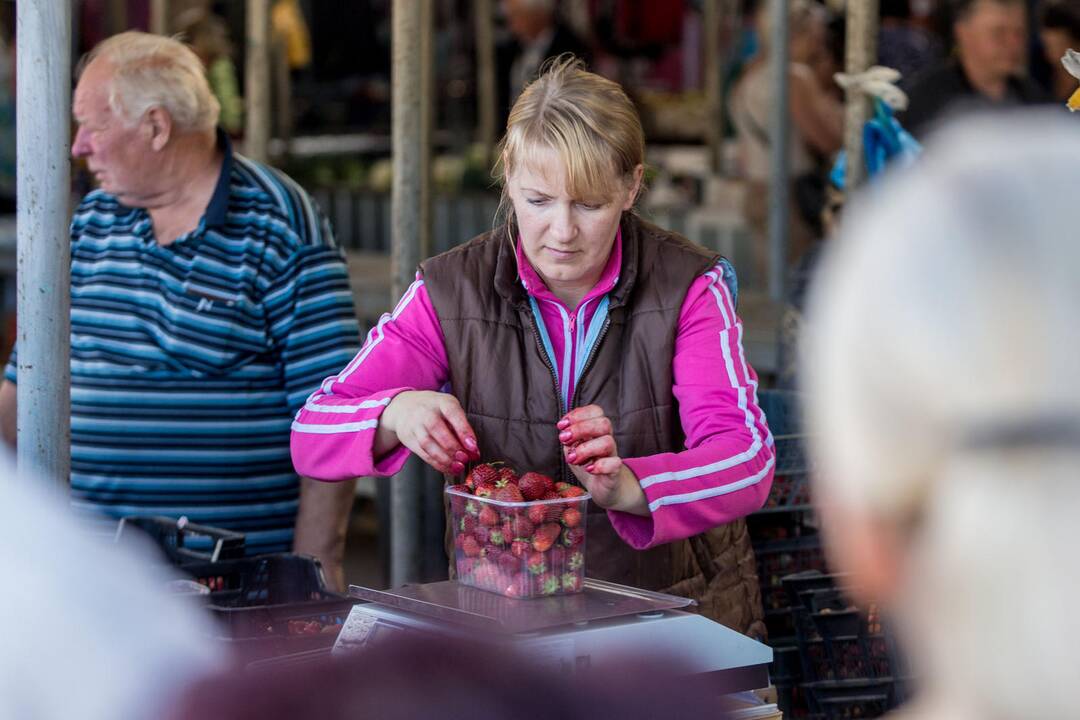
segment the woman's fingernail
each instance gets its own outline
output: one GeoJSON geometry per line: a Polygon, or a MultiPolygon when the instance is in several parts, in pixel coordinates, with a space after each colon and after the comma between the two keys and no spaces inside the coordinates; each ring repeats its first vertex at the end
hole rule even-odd
{"type": "Polygon", "coordinates": [[[450,469],[452,474],[458,474],[462,473],[465,467],[463,463],[456,461],[450,464],[450,469]]]}
{"type": "Polygon", "coordinates": [[[570,431],[565,431],[559,434],[559,439],[564,442],[572,438],[572,434],[570,431]]]}
{"type": "Polygon", "coordinates": [[[563,429],[569,426],[570,422],[567,418],[564,418],[557,423],[557,428],[563,429]]]}
{"type": "Polygon", "coordinates": [[[476,440],[470,436],[466,436],[465,441],[466,446],[471,450],[476,451],[478,450],[478,446],[476,440]]]}
{"type": "Polygon", "coordinates": [[[586,467],[586,470],[590,473],[594,473],[595,471],[595,464],[591,464],[586,467]]]}
{"type": "Polygon", "coordinates": [[[575,452],[572,452],[568,454],[567,458],[569,462],[574,463],[576,460],[577,456],[575,452]]]}
{"type": "Polygon", "coordinates": [[[463,463],[468,460],[468,456],[465,452],[458,450],[460,451],[455,451],[454,455],[454,459],[459,462],[463,463]]]}

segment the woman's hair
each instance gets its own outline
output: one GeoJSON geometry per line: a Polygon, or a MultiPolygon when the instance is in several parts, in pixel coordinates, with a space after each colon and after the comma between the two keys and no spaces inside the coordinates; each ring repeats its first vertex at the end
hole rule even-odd
{"type": "Polygon", "coordinates": [[[932,139],[918,165],[885,180],[849,209],[839,236],[827,251],[811,294],[803,347],[807,396],[806,423],[813,435],[821,499],[901,531],[906,555],[900,597],[892,598],[920,676],[940,692],[960,698],[981,718],[1062,717],[1075,713],[1074,687],[1080,686],[1080,665],[1075,658],[1080,625],[1074,602],[1080,593],[1080,563],[1076,563],[1076,508],[1080,506],[1080,256],[1076,186],[1080,134],[1069,118],[1032,112],[1022,115],[968,119],[932,139]]]}
{"type": "Polygon", "coordinates": [[[512,221],[512,209],[507,196],[507,180],[522,166],[540,168],[543,164],[538,154],[552,150],[563,162],[567,175],[565,183],[568,192],[573,198],[586,199],[610,198],[632,181],[635,168],[644,163],[644,134],[636,108],[618,84],[584,69],[583,63],[566,53],[548,63],[538,78],[525,88],[510,111],[506,132],[499,145],[494,174],[503,186],[499,217],[505,212],[512,221]]]}
{"type": "Polygon", "coordinates": [[[175,126],[182,131],[211,130],[217,123],[220,107],[206,80],[204,66],[191,48],[176,39],[137,31],[128,31],[111,37],[99,44],[80,61],[79,73],[95,59],[101,58],[112,66],[108,99],[111,110],[131,126],[152,108],[159,107],[168,112],[175,126]]]}

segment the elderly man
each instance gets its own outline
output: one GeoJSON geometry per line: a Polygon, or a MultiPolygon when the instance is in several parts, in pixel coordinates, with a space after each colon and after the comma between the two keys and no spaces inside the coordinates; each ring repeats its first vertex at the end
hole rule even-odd
{"type": "MultiPolygon", "coordinates": [[[[298,480],[288,454],[291,417],[320,380],[347,362],[357,350],[359,337],[344,260],[327,223],[305,192],[284,174],[233,153],[226,135],[215,129],[219,111],[196,54],[175,39],[129,31],[104,41],[88,55],[75,92],[73,110],[78,127],[71,154],[85,160],[100,187],[81,200],[71,223],[72,496],[75,507],[114,518],[130,514],[186,515],[190,520],[247,533],[249,553],[292,549],[321,557],[335,585],[341,585],[340,558],[353,488],[298,480]]],[[[0,395],[0,417],[7,440],[14,442],[16,362],[12,357],[0,395]]]]}
{"type": "Polygon", "coordinates": [[[917,136],[922,136],[947,114],[1046,102],[1048,98],[1044,91],[1023,73],[1027,52],[1027,3],[1023,0],[951,0],[952,28],[956,46],[955,57],[933,66],[911,80],[908,90],[910,105],[901,118],[906,128],[917,136]]]}

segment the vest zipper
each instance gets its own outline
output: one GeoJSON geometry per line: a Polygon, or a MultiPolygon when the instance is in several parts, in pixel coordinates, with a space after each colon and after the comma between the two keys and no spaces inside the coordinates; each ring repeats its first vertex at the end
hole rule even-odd
{"type": "MultiPolygon", "coordinates": [[[[563,400],[557,374],[540,337],[536,323],[536,319],[530,311],[528,314],[530,326],[534,337],[534,340],[546,365],[549,370],[553,383],[553,387],[560,409],[563,415],[567,410],[563,404],[563,400]]],[[[569,476],[571,480],[573,479],[564,459],[560,444],[558,458],[560,475],[565,479],[569,476]]]]}
{"type": "MultiPolygon", "coordinates": [[[[577,400],[582,382],[606,335],[610,324],[610,317],[607,317],[595,342],[592,347],[579,375],[576,382],[570,408],[573,409],[577,407],[577,400]]],[[[573,484],[580,485],[567,466],[565,480],[573,484]]],[[[562,464],[562,457],[560,452],[560,461],[562,464]]]]}

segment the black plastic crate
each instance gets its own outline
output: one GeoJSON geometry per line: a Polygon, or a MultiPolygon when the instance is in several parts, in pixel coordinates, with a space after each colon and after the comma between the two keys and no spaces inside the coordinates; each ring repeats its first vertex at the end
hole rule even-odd
{"type": "Polygon", "coordinates": [[[819,537],[814,534],[797,538],[759,543],[754,546],[760,588],[764,610],[784,609],[792,605],[783,583],[785,577],[802,572],[814,570],[821,572],[825,567],[824,556],[819,537]]]}
{"type": "Polygon", "coordinates": [[[162,516],[128,516],[119,520],[114,540],[118,543],[122,543],[133,534],[149,537],[161,551],[169,563],[178,566],[209,563],[242,558],[246,551],[246,538],[244,534],[220,528],[188,522],[185,517],[177,518],[162,516]]]}
{"type": "Polygon", "coordinates": [[[230,561],[187,565],[182,570],[195,580],[210,589],[209,604],[217,608],[245,608],[264,605],[278,605],[327,599],[328,595],[320,562],[312,557],[283,553],[262,555],[230,561]]]}
{"type": "Polygon", "coordinates": [[[211,608],[223,623],[227,632],[226,643],[238,654],[248,660],[289,655],[332,647],[352,608],[358,601],[346,596],[326,592],[324,599],[291,604],[258,606],[246,608],[211,608]]]}

